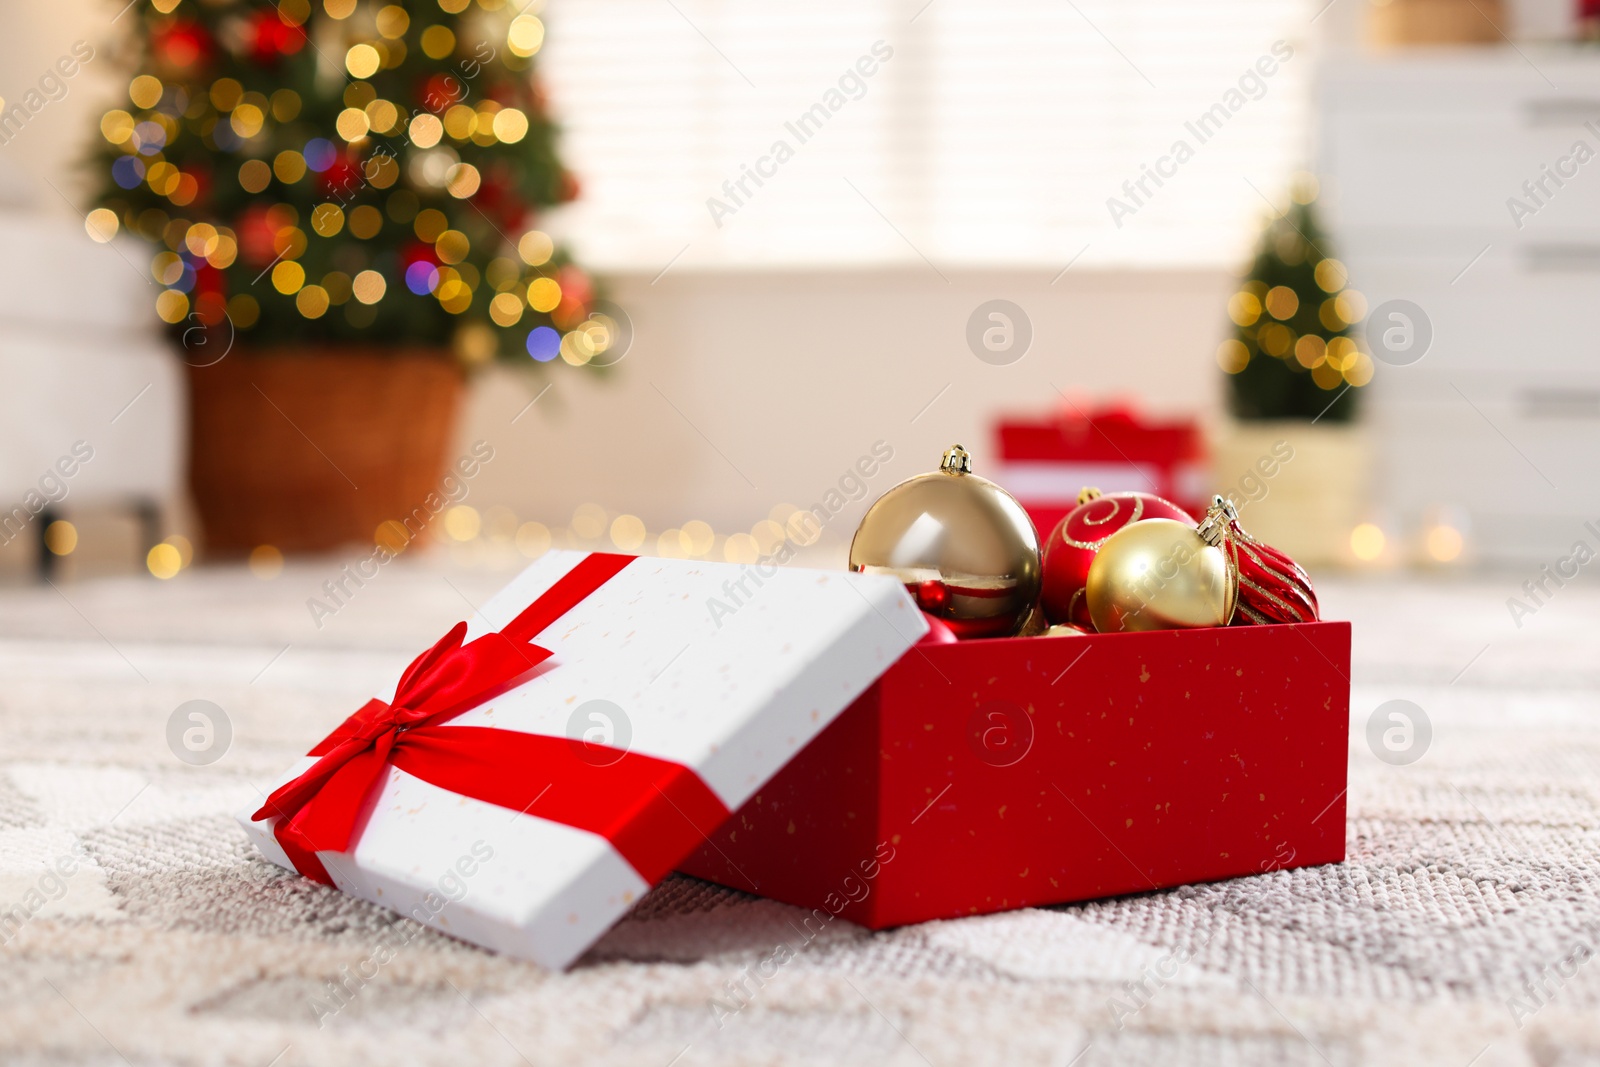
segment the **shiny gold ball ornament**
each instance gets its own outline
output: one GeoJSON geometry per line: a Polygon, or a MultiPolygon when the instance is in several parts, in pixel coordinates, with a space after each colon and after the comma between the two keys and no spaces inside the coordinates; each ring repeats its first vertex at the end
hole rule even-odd
{"type": "Polygon", "coordinates": [[[1089,568],[1085,596],[1093,624],[1100,633],[1141,631],[1227,625],[1234,615],[1238,581],[1222,550],[1207,543],[1194,526],[1170,519],[1149,519],[1125,526],[1107,538],[1089,568]]]}
{"type": "Polygon", "coordinates": [[[1038,537],[1031,520],[1016,499],[993,482],[971,473],[970,455],[959,444],[946,451],[938,471],[913,477],[891,488],[869,508],[853,538],[848,559],[851,571],[892,574],[901,580],[923,611],[944,621],[960,639],[1018,634],[1034,609],[1040,589],[1040,553],[1038,537]]]}

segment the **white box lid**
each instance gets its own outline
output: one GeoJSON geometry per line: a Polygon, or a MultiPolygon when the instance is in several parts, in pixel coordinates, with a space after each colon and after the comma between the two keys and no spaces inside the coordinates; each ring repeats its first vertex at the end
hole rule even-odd
{"type": "MultiPolygon", "coordinates": [[[[633,559],[530,640],[551,655],[502,693],[406,738],[438,737],[453,727],[490,728],[535,736],[506,742],[502,749],[544,746],[507,788],[480,790],[470,768],[437,775],[399,742],[389,757],[419,772],[382,767],[348,850],[315,853],[328,877],[338,888],[466,940],[556,968],[568,966],[717,826],[708,812],[735,811],[926,632],[926,621],[893,577],[640,557],[633,559]],[[693,789],[661,788],[660,769],[669,764],[690,770],[693,789]],[[439,780],[496,798],[497,803],[441,787],[439,780]]],[[[540,558],[493,598],[467,626],[467,641],[502,629],[591,555],[558,550],[540,558]]],[[[296,866],[274,833],[277,818],[254,822],[247,811],[239,821],[266,857],[286,867],[296,866]]],[[[272,785],[288,783],[318,762],[307,755],[272,785]]]]}

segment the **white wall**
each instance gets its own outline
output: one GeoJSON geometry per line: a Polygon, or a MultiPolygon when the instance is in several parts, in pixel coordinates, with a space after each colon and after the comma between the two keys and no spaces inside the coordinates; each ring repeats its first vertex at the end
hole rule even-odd
{"type": "Polygon", "coordinates": [[[633,317],[637,337],[627,356],[605,380],[560,364],[540,380],[501,373],[478,384],[460,437],[489,439],[511,461],[491,463],[474,491],[525,516],[564,523],[582,501],[639,515],[655,531],[699,517],[722,529],[746,529],[779,502],[808,507],[878,438],[891,443],[896,458],[873,485],[873,496],[898,479],[936,467],[941,451],[957,440],[972,449],[977,470],[993,466],[990,418],[995,411],[1047,411],[1063,405],[1057,388],[1076,394],[1139,394],[1153,409],[1215,409],[1221,385],[1212,354],[1222,334],[1229,278],[1221,272],[1069,273],[1052,286],[1050,273],[947,272],[950,284],[925,269],[901,272],[701,274],[669,273],[653,286],[645,276],[612,279],[612,296],[633,317]],[[964,342],[967,317],[979,303],[999,296],[1020,304],[1033,323],[1034,338],[1027,356],[1007,367],[978,361],[964,342]],[[512,426],[510,419],[548,382],[552,389],[512,426]]]}
{"type": "Polygon", "coordinates": [[[100,114],[115,100],[125,104],[125,83],[112,47],[134,15],[133,11],[114,22],[123,5],[106,0],[53,0],[49,3],[28,3],[12,0],[0,6],[0,96],[9,108],[18,103],[61,58],[69,55],[75,42],[82,41],[95,49],[95,56],[66,82],[66,96],[48,103],[7,143],[0,146],[0,170],[20,176],[36,197],[38,210],[80,218],[88,182],[80,164],[90,137],[95,135],[100,114]],[[45,182],[55,185],[72,203],[65,202],[45,182]]]}

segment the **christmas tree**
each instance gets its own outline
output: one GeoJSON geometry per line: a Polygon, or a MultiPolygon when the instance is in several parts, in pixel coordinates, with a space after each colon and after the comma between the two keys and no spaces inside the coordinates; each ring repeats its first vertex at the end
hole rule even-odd
{"type": "Polygon", "coordinates": [[[1366,316],[1366,302],[1359,292],[1348,288],[1348,272],[1342,263],[1330,257],[1328,241],[1315,220],[1316,180],[1306,177],[1296,183],[1290,206],[1267,223],[1247,278],[1229,300],[1228,312],[1235,326],[1234,335],[1219,346],[1217,360],[1229,377],[1231,411],[1238,419],[1317,419],[1348,422],[1356,412],[1357,389],[1372,380],[1373,362],[1351,336],[1352,328],[1366,316]]]}
{"type": "Polygon", "coordinates": [[[129,105],[105,112],[94,164],[102,182],[88,230],[102,241],[124,228],[157,246],[149,268],[162,287],[154,309],[178,331],[225,324],[253,348],[337,339],[376,345],[448,346],[468,364],[501,355],[584,364],[610,343],[606,320],[591,316],[591,282],[537,225],[537,209],[572,199],[578,190],[555,153],[554,130],[532,70],[545,33],[539,17],[500,0],[316,0],[139,0],[136,75],[128,87],[129,105]]]}

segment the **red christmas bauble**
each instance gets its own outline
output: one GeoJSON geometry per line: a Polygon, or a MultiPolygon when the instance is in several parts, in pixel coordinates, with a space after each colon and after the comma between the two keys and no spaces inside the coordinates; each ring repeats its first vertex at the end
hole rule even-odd
{"type": "Polygon", "coordinates": [[[1237,605],[1233,625],[1255,625],[1312,622],[1320,618],[1319,604],[1309,576],[1294,560],[1279,550],[1255,539],[1240,525],[1236,505],[1217,495],[1198,530],[1205,542],[1222,549],[1228,560],[1229,570],[1237,584],[1237,605]]]}
{"type": "Polygon", "coordinates": [[[1101,546],[1109,536],[1130,523],[1153,518],[1173,519],[1191,526],[1196,522],[1187,512],[1168,501],[1152,494],[1135,492],[1101,494],[1096,490],[1085,489],[1077,506],[1063,518],[1047,540],[1043,550],[1041,605],[1051,624],[1069,624],[1093,632],[1094,628],[1084,594],[1089,568],[1101,546]]]}
{"type": "Polygon", "coordinates": [[[916,644],[920,645],[950,644],[958,641],[956,634],[941,618],[924,612],[925,619],[930,629],[916,644]]]}

